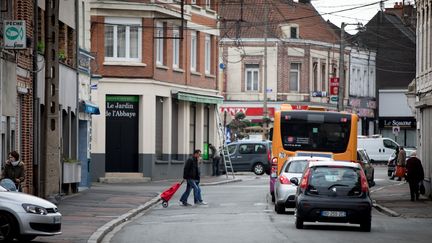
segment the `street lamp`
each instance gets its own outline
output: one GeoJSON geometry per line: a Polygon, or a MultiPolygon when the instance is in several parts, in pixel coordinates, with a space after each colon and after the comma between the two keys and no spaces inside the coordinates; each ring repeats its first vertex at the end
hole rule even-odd
{"type": "Polygon", "coordinates": [[[344,63],[344,53],[345,45],[344,41],[345,35],[345,27],[349,25],[358,25],[357,30],[360,30],[359,31],[363,29],[361,23],[353,23],[351,24],[342,22],[341,26],[340,43],[340,55],[339,60],[340,58],[339,65],[339,82],[338,97],[337,110],[339,111],[343,111],[344,109],[344,98],[345,82],[344,63]]]}

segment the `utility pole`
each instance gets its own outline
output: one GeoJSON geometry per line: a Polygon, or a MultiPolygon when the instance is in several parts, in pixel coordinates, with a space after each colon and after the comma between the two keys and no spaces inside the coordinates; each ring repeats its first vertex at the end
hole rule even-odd
{"type": "Polygon", "coordinates": [[[264,82],[263,89],[264,93],[263,98],[264,99],[263,104],[263,138],[267,140],[268,117],[267,96],[267,69],[268,65],[267,60],[267,47],[268,27],[268,4],[266,0],[264,3],[264,15],[265,20],[264,31],[264,82]]]}
{"type": "Polygon", "coordinates": [[[61,163],[60,140],[61,131],[60,122],[59,99],[59,57],[58,53],[59,45],[59,28],[58,24],[59,16],[59,0],[45,0],[45,83],[44,104],[45,106],[43,120],[42,149],[40,185],[39,195],[48,198],[61,192],[61,171],[60,167],[61,163]]]}
{"type": "Polygon", "coordinates": [[[344,109],[344,100],[345,82],[344,63],[344,48],[345,50],[344,41],[344,30],[347,24],[343,22],[342,22],[341,26],[340,43],[340,48],[339,67],[339,78],[338,97],[337,110],[339,111],[343,111],[344,109]]]}

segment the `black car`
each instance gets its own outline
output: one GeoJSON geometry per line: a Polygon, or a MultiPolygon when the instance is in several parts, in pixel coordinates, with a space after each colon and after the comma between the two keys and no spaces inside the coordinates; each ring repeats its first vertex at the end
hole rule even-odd
{"type": "Polygon", "coordinates": [[[346,223],[359,224],[362,230],[368,232],[371,230],[371,218],[372,202],[369,195],[369,189],[367,179],[361,167],[358,163],[339,161],[320,161],[318,162],[310,162],[308,166],[304,172],[300,181],[296,178],[292,178],[291,182],[298,186],[296,197],[295,220],[296,228],[300,229],[304,227],[304,222],[323,222],[346,223]]]}

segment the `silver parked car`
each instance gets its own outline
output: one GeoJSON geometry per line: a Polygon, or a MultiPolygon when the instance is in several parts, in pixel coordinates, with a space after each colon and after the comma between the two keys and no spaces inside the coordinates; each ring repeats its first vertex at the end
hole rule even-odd
{"type": "Polygon", "coordinates": [[[61,224],[62,216],[58,211],[57,206],[50,202],[41,198],[27,194],[6,189],[0,185],[0,241],[10,242],[16,239],[19,241],[28,241],[32,240],[38,236],[49,236],[61,234],[61,224]]]}
{"type": "Polygon", "coordinates": [[[277,178],[275,182],[275,188],[274,192],[275,198],[275,211],[279,214],[284,213],[286,208],[295,208],[295,197],[297,186],[291,183],[290,180],[292,178],[296,178],[300,179],[304,170],[307,166],[309,162],[314,161],[326,161],[333,160],[330,158],[319,157],[299,156],[295,156],[288,159],[284,164],[281,169],[281,173],[277,178]]]}

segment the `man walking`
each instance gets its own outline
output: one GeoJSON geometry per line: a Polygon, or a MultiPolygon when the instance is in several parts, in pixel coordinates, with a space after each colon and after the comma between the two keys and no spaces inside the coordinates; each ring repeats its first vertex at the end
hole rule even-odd
{"type": "Polygon", "coordinates": [[[219,166],[220,156],[217,149],[216,148],[213,144],[209,144],[209,147],[211,151],[212,163],[212,176],[219,176],[219,166]]]}
{"type": "MultiPolygon", "coordinates": [[[[399,152],[397,158],[397,166],[404,168],[405,168],[406,164],[406,153],[403,147],[404,146],[400,146],[399,148],[399,152]]],[[[404,175],[403,175],[398,178],[398,181],[401,181],[402,177],[404,177],[404,175]]]]}
{"type": "Polygon", "coordinates": [[[201,191],[201,190],[198,184],[199,182],[200,177],[199,172],[198,161],[201,156],[201,151],[199,150],[195,150],[192,157],[187,160],[185,165],[184,168],[183,178],[187,181],[187,186],[185,191],[181,197],[180,200],[180,204],[183,206],[191,206],[191,204],[187,203],[188,198],[191,191],[193,188],[194,194],[194,200],[195,204],[200,205],[207,205],[207,203],[202,200],[201,191]]]}
{"type": "Polygon", "coordinates": [[[407,161],[406,165],[407,173],[407,179],[409,183],[411,201],[419,200],[419,183],[423,181],[424,177],[424,171],[421,162],[416,156],[416,152],[413,152],[411,156],[407,161]]]}

